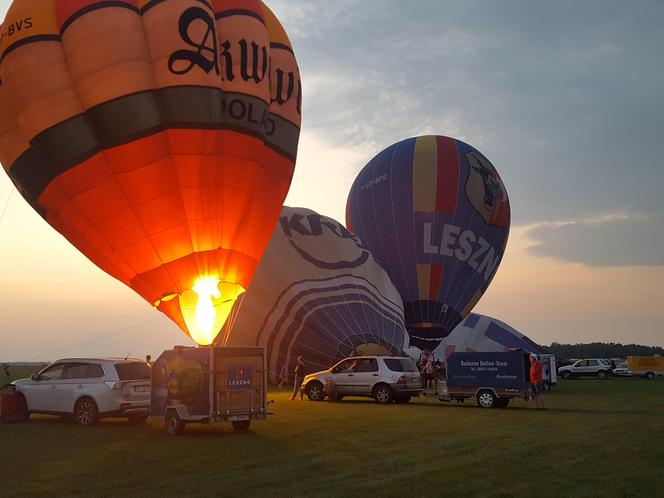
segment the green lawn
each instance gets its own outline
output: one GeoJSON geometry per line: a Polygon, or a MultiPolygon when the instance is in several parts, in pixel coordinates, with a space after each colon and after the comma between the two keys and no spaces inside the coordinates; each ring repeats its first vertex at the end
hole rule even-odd
{"type": "Polygon", "coordinates": [[[229,424],[211,427],[191,425],[183,437],[167,436],[160,422],[153,421],[143,426],[131,426],[123,421],[105,421],[94,427],[81,427],[58,418],[33,416],[28,424],[0,424],[0,496],[366,496],[603,496],[664,496],[664,380],[619,379],[597,380],[562,381],[546,398],[547,410],[539,413],[519,400],[504,410],[480,410],[470,400],[463,404],[446,404],[435,401],[415,401],[407,405],[380,406],[370,400],[352,399],[338,403],[289,401],[287,391],[272,392],[274,415],[264,422],[253,422],[251,433],[234,435],[229,424]]]}

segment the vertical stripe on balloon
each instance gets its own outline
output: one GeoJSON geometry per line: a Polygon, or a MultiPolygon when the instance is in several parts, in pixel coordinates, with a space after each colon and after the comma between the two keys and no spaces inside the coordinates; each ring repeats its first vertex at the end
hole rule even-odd
{"type": "MultiPolygon", "coordinates": [[[[432,136],[423,136],[416,139],[413,161],[413,201],[414,211],[419,212],[434,212],[436,207],[436,190],[437,162],[436,137],[432,136]]],[[[424,295],[429,295],[427,291],[424,295]]]]}
{"type": "Polygon", "coordinates": [[[459,160],[456,145],[454,140],[448,137],[436,136],[437,150],[437,167],[436,190],[436,212],[443,213],[450,213],[454,212],[456,208],[459,178],[459,160]]]}
{"type": "Polygon", "coordinates": [[[427,264],[418,264],[417,267],[418,282],[419,298],[421,300],[427,300],[429,296],[431,277],[431,265],[427,264]]]}
{"type": "Polygon", "coordinates": [[[429,295],[428,299],[432,301],[437,301],[437,297],[443,272],[443,266],[439,265],[431,265],[430,274],[430,278],[429,295]]]}

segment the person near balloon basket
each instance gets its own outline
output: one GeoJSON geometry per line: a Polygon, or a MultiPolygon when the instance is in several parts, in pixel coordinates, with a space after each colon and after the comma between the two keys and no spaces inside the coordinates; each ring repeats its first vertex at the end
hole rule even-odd
{"type": "Polygon", "coordinates": [[[303,398],[303,393],[301,388],[304,377],[304,370],[305,366],[302,355],[297,357],[297,363],[294,370],[294,388],[293,393],[290,399],[294,401],[299,391],[300,400],[304,399],[303,398]]]}
{"type": "Polygon", "coordinates": [[[283,386],[288,385],[288,372],[287,365],[284,363],[280,371],[278,388],[281,389],[283,386]]]}
{"type": "Polygon", "coordinates": [[[532,393],[532,398],[534,399],[536,406],[536,410],[545,410],[543,396],[543,380],[542,365],[537,355],[533,354],[530,357],[531,368],[530,366],[530,378],[532,393]]]}
{"type": "Polygon", "coordinates": [[[427,389],[428,388],[435,389],[435,365],[434,356],[432,352],[428,351],[423,351],[420,355],[418,363],[423,388],[427,389]]]}

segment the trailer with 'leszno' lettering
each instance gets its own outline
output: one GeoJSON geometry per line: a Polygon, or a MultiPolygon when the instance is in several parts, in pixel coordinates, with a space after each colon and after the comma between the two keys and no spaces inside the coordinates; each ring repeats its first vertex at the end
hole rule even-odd
{"type": "Polygon", "coordinates": [[[264,420],[267,415],[266,369],[264,348],[260,347],[178,347],[164,351],[154,363],[152,369],[151,416],[165,420],[167,433],[182,434],[187,423],[200,423],[209,424],[221,422],[231,422],[234,430],[239,433],[248,430],[252,420],[264,420]]]}
{"type": "Polygon", "coordinates": [[[529,353],[521,351],[512,352],[454,352],[446,359],[446,371],[445,378],[439,381],[437,396],[440,401],[461,401],[471,397],[475,397],[479,406],[485,408],[506,408],[511,398],[519,398],[528,399],[531,393],[529,380],[530,364],[529,353]]]}

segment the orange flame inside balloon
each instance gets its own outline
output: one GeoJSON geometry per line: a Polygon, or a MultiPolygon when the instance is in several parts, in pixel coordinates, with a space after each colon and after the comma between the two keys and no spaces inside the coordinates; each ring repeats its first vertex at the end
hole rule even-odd
{"type": "Polygon", "coordinates": [[[212,276],[203,276],[198,278],[190,290],[183,291],[179,297],[180,310],[190,337],[199,345],[211,345],[229,317],[235,302],[240,295],[246,291],[243,287],[235,283],[222,281],[212,276]]]}

